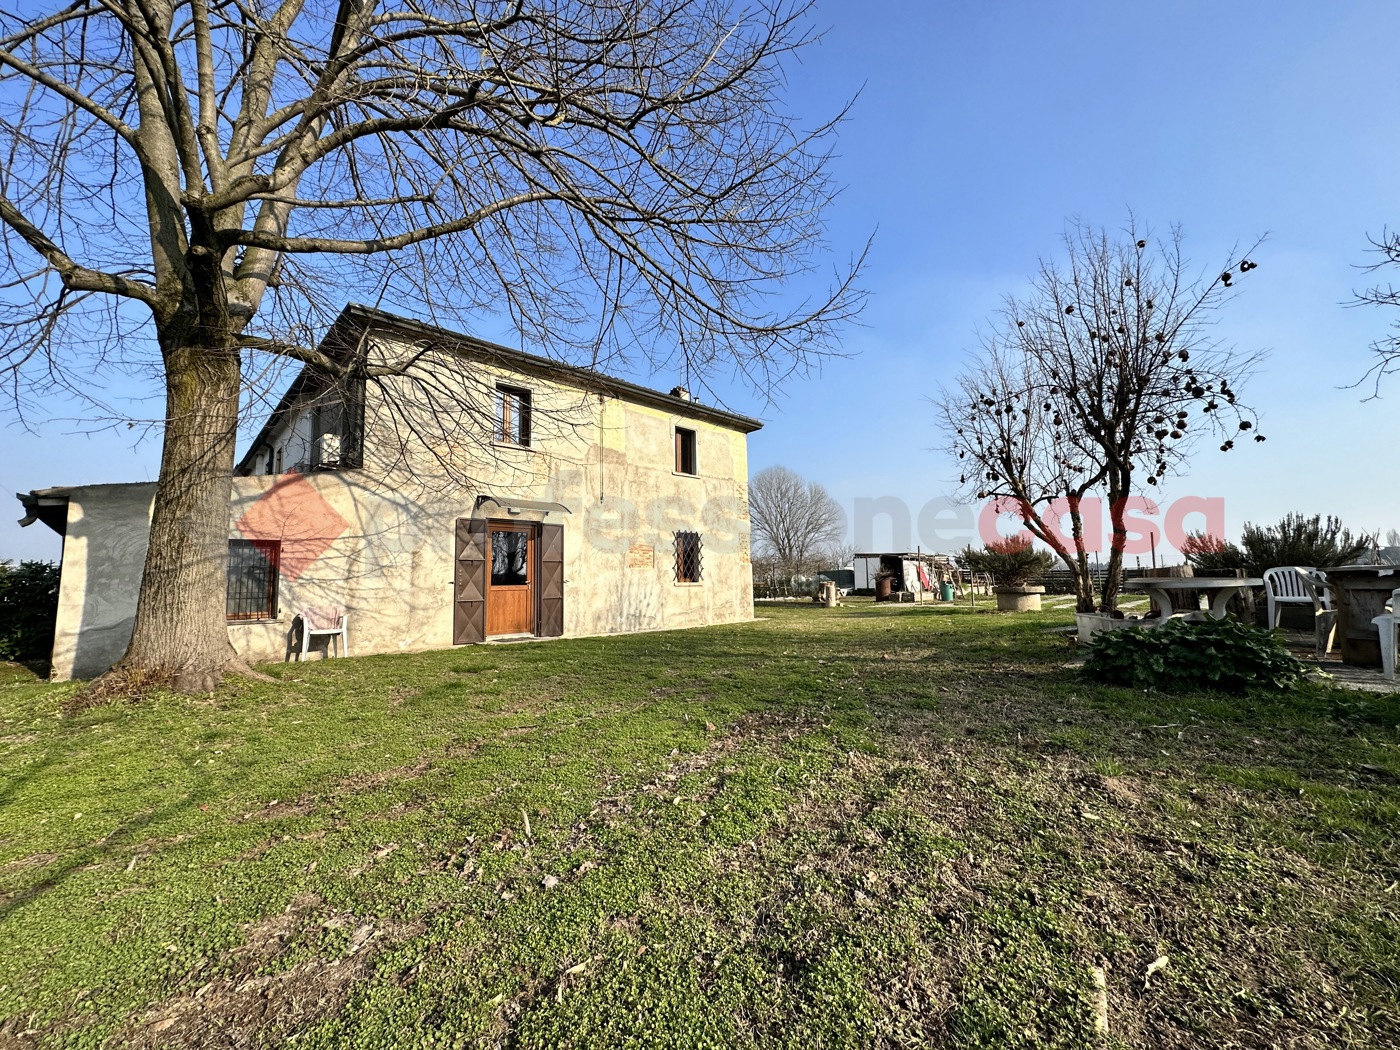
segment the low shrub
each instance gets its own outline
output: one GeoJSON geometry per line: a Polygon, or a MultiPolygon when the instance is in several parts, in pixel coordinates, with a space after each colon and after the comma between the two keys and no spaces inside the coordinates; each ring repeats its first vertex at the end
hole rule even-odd
{"type": "Polygon", "coordinates": [[[1091,679],[1110,685],[1175,692],[1205,689],[1239,693],[1254,687],[1289,689],[1301,679],[1304,666],[1284,648],[1272,632],[1228,619],[1194,622],[1178,619],[1156,628],[1127,628],[1096,635],[1082,672],[1091,679]]]}
{"type": "Polygon", "coordinates": [[[59,567],[51,562],[25,561],[16,565],[8,561],[0,561],[0,659],[18,661],[46,660],[51,654],[57,614],[59,586],[59,567]]]}
{"type": "Polygon", "coordinates": [[[1198,533],[1187,537],[1180,549],[1199,575],[1232,575],[1240,569],[1248,576],[1259,577],[1270,567],[1295,565],[1323,568],[1356,562],[1377,545],[1374,539],[1364,534],[1352,534],[1336,517],[1316,515],[1309,517],[1294,513],[1285,516],[1277,525],[1261,526],[1246,522],[1240,545],[1216,537],[1198,533]]]}
{"type": "Polygon", "coordinates": [[[1193,575],[1206,576],[1234,576],[1247,570],[1247,556],[1241,548],[1233,543],[1210,535],[1197,533],[1186,537],[1180,549],[1193,570],[1193,575]]]}
{"type": "Polygon", "coordinates": [[[1012,587],[1030,584],[1046,575],[1054,565],[1054,557],[1047,552],[1035,550],[1030,541],[1015,536],[987,543],[981,551],[968,547],[956,557],[957,564],[970,572],[989,574],[997,585],[1012,587]]]}

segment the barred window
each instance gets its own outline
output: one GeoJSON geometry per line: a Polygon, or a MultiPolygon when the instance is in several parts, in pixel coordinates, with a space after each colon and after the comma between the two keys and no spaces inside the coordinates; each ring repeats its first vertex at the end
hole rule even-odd
{"type": "Polygon", "coordinates": [[[275,619],[277,615],[278,566],[280,554],[280,543],[276,541],[246,540],[230,540],[227,579],[226,618],[231,621],[275,619]]]}
{"type": "Polygon", "coordinates": [[[676,581],[683,583],[699,583],[702,577],[701,538],[699,532],[675,532],[675,557],[676,581]]]}
{"type": "Polygon", "coordinates": [[[526,389],[497,386],[496,440],[527,447],[531,444],[532,403],[531,392],[526,389]]]}

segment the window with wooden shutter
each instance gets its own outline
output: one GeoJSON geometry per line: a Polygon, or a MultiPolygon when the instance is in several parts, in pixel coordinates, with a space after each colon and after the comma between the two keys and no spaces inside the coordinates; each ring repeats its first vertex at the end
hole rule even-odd
{"type": "Polygon", "coordinates": [[[497,386],[496,441],[528,447],[531,443],[532,407],[531,392],[527,389],[504,386],[497,386]]]}
{"type": "Polygon", "coordinates": [[[696,434],[693,430],[677,427],[675,431],[675,471],[682,474],[693,475],[697,474],[696,446],[696,434]]]}

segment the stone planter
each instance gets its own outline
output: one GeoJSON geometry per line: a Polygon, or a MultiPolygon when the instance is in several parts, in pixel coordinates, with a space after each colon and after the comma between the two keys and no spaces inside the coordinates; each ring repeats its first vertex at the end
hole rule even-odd
{"type": "Polygon", "coordinates": [[[1136,618],[1119,618],[1096,613],[1075,612],[1078,631],[1078,640],[1085,644],[1089,643],[1095,634],[1110,631],[1120,630],[1130,627],[1146,625],[1143,620],[1136,618]]]}
{"type": "Polygon", "coordinates": [[[999,586],[994,588],[999,612],[1026,612],[1041,611],[1041,596],[1045,590],[1044,586],[1032,585],[1018,585],[1016,586],[999,586]]]}

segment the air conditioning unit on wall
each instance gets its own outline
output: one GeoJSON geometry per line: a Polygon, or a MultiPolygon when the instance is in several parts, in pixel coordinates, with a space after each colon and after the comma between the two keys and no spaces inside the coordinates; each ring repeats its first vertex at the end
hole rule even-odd
{"type": "Polygon", "coordinates": [[[322,467],[334,467],[339,465],[341,458],[342,439],[340,434],[327,433],[320,436],[317,443],[317,462],[322,467]]]}

